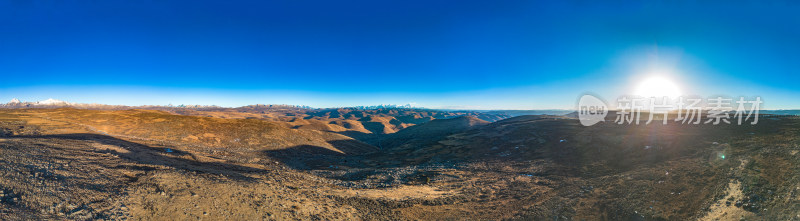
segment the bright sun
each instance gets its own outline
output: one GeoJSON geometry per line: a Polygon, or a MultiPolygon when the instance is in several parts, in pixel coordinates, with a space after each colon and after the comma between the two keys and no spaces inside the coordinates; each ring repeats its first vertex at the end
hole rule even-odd
{"type": "Polygon", "coordinates": [[[660,98],[665,96],[671,99],[674,99],[681,96],[680,88],[674,82],[667,78],[661,77],[650,77],[639,83],[636,88],[634,92],[635,95],[645,97],[653,97],[660,98]]]}

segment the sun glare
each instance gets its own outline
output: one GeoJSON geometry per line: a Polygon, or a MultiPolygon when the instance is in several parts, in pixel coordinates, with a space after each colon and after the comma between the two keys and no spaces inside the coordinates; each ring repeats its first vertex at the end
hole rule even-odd
{"type": "Polygon", "coordinates": [[[667,78],[663,77],[651,77],[644,80],[638,84],[634,92],[634,95],[645,97],[653,97],[660,98],[665,96],[671,99],[681,96],[680,88],[671,80],[667,78]]]}

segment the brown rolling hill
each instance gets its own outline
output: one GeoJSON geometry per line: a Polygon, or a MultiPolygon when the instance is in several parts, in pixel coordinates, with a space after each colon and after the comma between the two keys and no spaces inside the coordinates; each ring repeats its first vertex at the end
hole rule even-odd
{"type": "Polygon", "coordinates": [[[170,142],[177,142],[215,148],[240,148],[258,150],[278,150],[301,146],[314,146],[345,154],[359,154],[374,151],[374,147],[342,135],[320,130],[302,130],[287,128],[280,123],[257,119],[229,119],[176,115],[161,111],[151,110],[134,110],[112,111],[84,110],[67,108],[59,109],[32,109],[24,112],[32,117],[38,117],[43,119],[81,125],[97,132],[105,134],[170,142]]]}
{"type": "Polygon", "coordinates": [[[162,107],[153,109],[161,110],[180,115],[235,119],[262,119],[274,122],[286,122],[292,128],[336,132],[360,139],[372,139],[383,134],[391,134],[411,126],[428,122],[437,119],[445,119],[463,116],[469,116],[492,122],[510,117],[500,113],[489,113],[469,111],[444,111],[420,109],[377,109],[363,110],[351,108],[317,109],[306,109],[275,105],[252,105],[238,108],[168,108],[162,107]]]}

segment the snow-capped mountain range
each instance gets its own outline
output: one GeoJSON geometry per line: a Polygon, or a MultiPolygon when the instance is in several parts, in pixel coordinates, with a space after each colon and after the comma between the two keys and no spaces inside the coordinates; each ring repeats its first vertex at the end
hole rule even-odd
{"type": "Polygon", "coordinates": [[[70,103],[65,101],[58,100],[51,98],[49,98],[49,99],[41,101],[35,102],[39,105],[70,105],[70,103]]]}
{"type": "Polygon", "coordinates": [[[51,98],[45,100],[29,102],[30,101],[22,101],[16,98],[12,98],[7,104],[0,103],[0,108],[59,108],[66,107],[84,109],[114,110],[137,108],[144,109],[152,109],[175,108],[215,108],[219,106],[197,105],[182,105],[174,107],[172,106],[147,105],[139,106],[112,105],[92,103],[76,103],[59,100],[51,98]]]}
{"type": "Polygon", "coordinates": [[[11,101],[5,104],[7,106],[29,106],[34,105],[39,106],[68,106],[73,104],[71,103],[51,98],[45,100],[33,102],[23,102],[16,98],[13,98],[11,101]]]}

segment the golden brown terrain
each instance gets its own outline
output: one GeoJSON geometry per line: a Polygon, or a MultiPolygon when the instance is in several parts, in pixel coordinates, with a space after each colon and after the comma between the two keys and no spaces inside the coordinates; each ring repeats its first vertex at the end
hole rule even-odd
{"type": "Polygon", "coordinates": [[[0,109],[0,220],[70,219],[75,220],[433,220],[491,220],[504,219],[575,220],[800,220],[800,118],[765,116],[758,125],[729,126],[695,125],[620,125],[605,123],[583,128],[574,118],[551,116],[524,116],[501,120],[463,114],[396,112],[389,110],[333,110],[312,112],[274,111],[252,107],[248,110],[170,111],[146,110],[0,109]]]}

